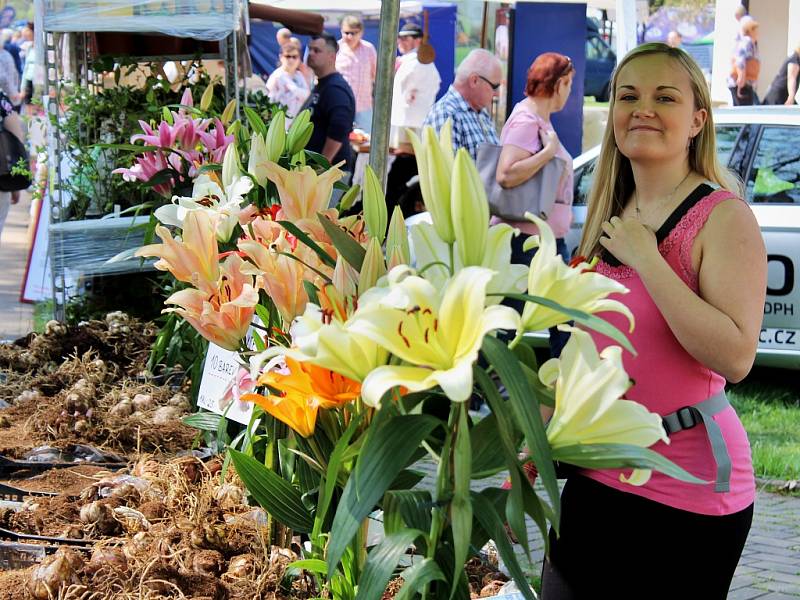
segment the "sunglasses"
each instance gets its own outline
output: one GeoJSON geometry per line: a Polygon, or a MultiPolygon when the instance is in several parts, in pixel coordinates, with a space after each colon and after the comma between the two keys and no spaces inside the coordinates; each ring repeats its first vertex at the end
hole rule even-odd
{"type": "Polygon", "coordinates": [[[342,31],[342,34],[345,36],[354,36],[359,34],[362,32],[359,30],[357,31],[342,31]]]}
{"type": "Polygon", "coordinates": [[[573,68],[573,64],[571,58],[567,56],[564,57],[567,59],[567,63],[559,76],[559,78],[564,76],[568,74],[573,68]]]}
{"type": "Polygon", "coordinates": [[[479,74],[477,74],[478,77],[489,85],[493,91],[497,91],[500,87],[502,83],[494,83],[487,78],[479,74]]]}
{"type": "Polygon", "coordinates": [[[299,59],[299,55],[283,55],[284,58],[289,59],[299,59]]]}

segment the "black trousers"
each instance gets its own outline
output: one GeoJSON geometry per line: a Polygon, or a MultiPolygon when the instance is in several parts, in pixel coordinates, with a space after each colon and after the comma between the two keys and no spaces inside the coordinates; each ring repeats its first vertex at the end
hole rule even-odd
{"type": "Polygon", "coordinates": [[[576,474],[568,479],[562,494],[562,510],[560,538],[550,531],[551,554],[544,566],[542,580],[542,600],[577,600],[598,598],[637,599],[725,600],[731,580],[741,555],[752,522],[753,505],[737,513],[724,516],[701,515],[669,507],[633,494],[619,491],[576,474]]]}
{"type": "Polygon", "coordinates": [[[757,94],[751,85],[747,84],[742,88],[740,95],[736,86],[729,88],[732,96],[732,101],[734,106],[742,106],[759,105],[760,103],[757,94]]]}

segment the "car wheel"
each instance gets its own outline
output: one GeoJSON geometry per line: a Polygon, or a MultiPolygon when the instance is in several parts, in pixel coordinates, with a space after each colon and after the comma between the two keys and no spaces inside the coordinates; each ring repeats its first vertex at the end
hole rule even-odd
{"type": "Polygon", "coordinates": [[[604,85],[600,94],[595,96],[596,101],[601,102],[608,102],[610,95],[610,81],[604,85]]]}

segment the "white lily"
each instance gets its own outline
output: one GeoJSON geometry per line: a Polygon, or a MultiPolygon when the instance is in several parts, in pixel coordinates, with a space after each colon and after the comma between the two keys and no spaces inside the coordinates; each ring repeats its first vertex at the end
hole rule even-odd
{"type": "MultiPolygon", "coordinates": [[[[493,275],[486,289],[487,294],[510,292],[525,292],[528,269],[525,265],[512,264],[510,260],[511,254],[511,239],[518,231],[507,224],[497,224],[488,228],[485,249],[479,266],[492,270],[493,275]]],[[[442,289],[450,275],[445,265],[450,263],[449,247],[438,235],[435,229],[430,223],[420,222],[411,227],[411,235],[417,270],[423,272],[422,276],[438,289],[442,289]],[[439,262],[444,264],[431,264],[439,262]]],[[[459,242],[455,241],[453,256],[455,273],[460,272],[464,267],[458,247],[459,242]]],[[[499,296],[488,296],[486,302],[490,305],[499,304],[503,298],[499,296]]]]}
{"type": "Polygon", "coordinates": [[[191,197],[185,197],[173,196],[172,203],[158,208],[155,212],[155,216],[161,223],[182,228],[186,216],[189,212],[198,210],[216,218],[216,237],[221,242],[227,242],[230,238],[234,229],[238,222],[243,196],[249,192],[253,184],[249,177],[243,176],[232,179],[229,186],[223,187],[222,182],[215,174],[206,172],[202,174],[195,180],[191,197]]]}
{"type": "Polygon", "coordinates": [[[468,266],[453,277],[440,294],[434,286],[403,264],[392,269],[387,275],[388,291],[375,288],[369,291],[379,297],[371,302],[370,293],[353,316],[350,331],[372,340],[404,362],[400,365],[380,366],[367,376],[362,385],[362,397],[367,405],[378,406],[385,391],[400,385],[411,391],[420,391],[439,385],[451,401],[462,402],[469,398],[473,387],[472,369],[485,335],[495,329],[517,329],[519,315],[510,307],[496,306],[486,307],[486,287],[493,274],[489,269],[468,266]]]}
{"type": "MultiPolygon", "coordinates": [[[[560,325],[560,329],[570,331],[571,335],[559,358],[547,360],[539,369],[539,378],[547,386],[555,386],[555,412],[547,427],[547,437],[552,449],[581,444],[628,444],[646,448],[661,440],[668,444],[669,440],[659,415],[649,411],[640,403],[622,398],[631,384],[622,364],[622,349],[617,346],[607,346],[599,355],[590,335],[584,330],[560,325]]],[[[650,478],[650,469],[635,469],[631,477],[620,476],[621,480],[634,485],[642,485],[650,478]]]]}
{"type": "MultiPolygon", "coordinates": [[[[608,311],[618,312],[628,317],[631,332],[634,325],[634,317],[630,310],[621,302],[606,298],[609,294],[616,293],[623,294],[628,292],[627,288],[614,280],[592,271],[589,263],[581,263],[574,267],[566,265],[557,252],[554,234],[547,223],[530,213],[526,213],[526,217],[537,225],[540,234],[528,239],[525,244],[525,250],[538,246],[538,250],[531,261],[528,278],[528,294],[536,296],[545,297],[566,307],[580,310],[589,313],[608,311]]],[[[526,302],[522,316],[522,323],[525,331],[537,331],[563,323],[570,319],[567,315],[539,304],[526,302]]]]}
{"type": "Polygon", "coordinates": [[[279,355],[284,355],[300,362],[308,362],[327,369],[353,380],[361,382],[374,370],[388,361],[388,352],[370,339],[352,330],[352,318],[342,322],[337,316],[323,312],[319,306],[309,303],[303,315],[296,319],[290,330],[293,344],[291,348],[273,347],[251,358],[251,373],[255,376],[259,373],[264,362],[279,355]]]}

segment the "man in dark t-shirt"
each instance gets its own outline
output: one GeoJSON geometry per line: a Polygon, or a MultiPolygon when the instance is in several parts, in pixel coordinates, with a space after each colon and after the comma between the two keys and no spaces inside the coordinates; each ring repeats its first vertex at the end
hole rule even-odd
{"type": "Polygon", "coordinates": [[[782,64],[776,76],[772,82],[764,99],[764,104],[779,105],[791,105],[795,104],[795,97],[798,91],[798,87],[800,83],[800,47],[799,45],[786,60],[782,64]]]}
{"type": "Polygon", "coordinates": [[[308,47],[308,65],[316,74],[318,81],[306,106],[312,110],[311,121],[315,127],[306,148],[324,155],[333,165],[345,159],[344,170],[352,172],[352,152],[349,140],[355,116],[355,100],[352,90],[341,74],[336,71],[335,65],[338,43],[332,35],[324,33],[312,39],[308,47]]]}

